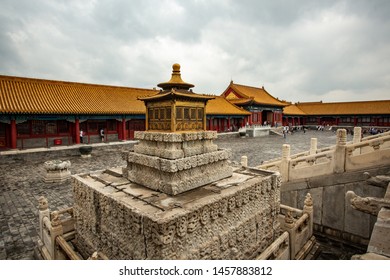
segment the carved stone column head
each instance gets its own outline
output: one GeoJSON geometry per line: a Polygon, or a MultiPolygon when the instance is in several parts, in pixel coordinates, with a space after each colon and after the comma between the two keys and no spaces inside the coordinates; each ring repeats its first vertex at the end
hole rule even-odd
{"type": "Polygon", "coordinates": [[[59,216],[59,212],[57,211],[53,211],[51,214],[51,223],[52,227],[56,227],[61,225],[61,221],[59,216]]]}
{"type": "Polygon", "coordinates": [[[310,193],[307,193],[304,201],[304,212],[308,213],[312,213],[313,211],[313,202],[312,197],[310,193]]]}
{"type": "Polygon", "coordinates": [[[290,145],[288,144],[283,144],[282,149],[282,158],[285,159],[289,159],[290,157],[290,145]]]}
{"type": "Polygon", "coordinates": [[[337,140],[336,145],[338,146],[342,146],[346,145],[347,134],[346,129],[338,129],[337,132],[337,140]]]}
{"type": "Polygon", "coordinates": [[[317,148],[317,138],[311,138],[310,147],[310,154],[316,154],[317,148]]]}
{"type": "Polygon", "coordinates": [[[241,159],[241,164],[243,167],[247,167],[248,165],[248,160],[247,156],[242,156],[241,159]]]}
{"type": "Polygon", "coordinates": [[[43,196],[40,196],[38,202],[39,200],[39,210],[42,211],[47,210],[48,208],[48,203],[47,199],[43,196]]]}
{"type": "Polygon", "coordinates": [[[362,130],[362,128],[360,127],[354,127],[353,143],[357,143],[361,142],[362,130]]]}
{"type": "Polygon", "coordinates": [[[292,215],[292,213],[289,209],[286,213],[284,221],[285,221],[285,226],[288,228],[293,228],[295,223],[295,221],[292,215]]]}

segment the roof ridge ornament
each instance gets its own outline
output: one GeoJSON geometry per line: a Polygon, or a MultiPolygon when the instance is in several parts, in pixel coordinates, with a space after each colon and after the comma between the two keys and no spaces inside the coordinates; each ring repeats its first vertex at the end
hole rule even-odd
{"type": "Polygon", "coordinates": [[[172,65],[172,69],[173,69],[171,78],[168,82],[160,83],[157,86],[162,88],[164,90],[170,90],[174,88],[178,89],[177,90],[181,89],[188,90],[194,86],[193,84],[187,83],[182,80],[181,75],[180,68],[181,68],[180,64],[176,63],[172,65]]]}

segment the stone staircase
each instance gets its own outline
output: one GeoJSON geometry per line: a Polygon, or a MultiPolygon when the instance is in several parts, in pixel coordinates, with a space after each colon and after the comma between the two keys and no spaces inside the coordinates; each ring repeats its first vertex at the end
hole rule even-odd
{"type": "Polygon", "coordinates": [[[278,128],[272,127],[270,130],[270,134],[274,134],[276,135],[283,136],[282,130],[283,132],[283,127],[276,127],[278,128]]]}

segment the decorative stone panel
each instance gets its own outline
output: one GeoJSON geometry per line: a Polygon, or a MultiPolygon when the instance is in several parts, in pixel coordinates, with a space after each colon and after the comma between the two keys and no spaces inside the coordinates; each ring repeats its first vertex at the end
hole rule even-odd
{"type": "Polygon", "coordinates": [[[143,132],[136,132],[135,137],[140,140],[139,144],[134,146],[134,151],[129,152],[125,158],[127,161],[127,166],[124,170],[124,176],[132,182],[142,185],[153,190],[160,191],[170,195],[176,195],[196,188],[231,176],[232,170],[228,163],[231,154],[230,150],[226,150],[218,149],[217,145],[213,144],[212,140],[217,138],[216,131],[205,131],[174,133],[142,131],[143,132]]]}
{"type": "Polygon", "coordinates": [[[44,167],[46,171],[46,173],[44,177],[44,181],[47,183],[58,183],[63,182],[71,178],[71,173],[69,169],[71,165],[70,161],[55,160],[51,160],[44,163],[44,167]]]}

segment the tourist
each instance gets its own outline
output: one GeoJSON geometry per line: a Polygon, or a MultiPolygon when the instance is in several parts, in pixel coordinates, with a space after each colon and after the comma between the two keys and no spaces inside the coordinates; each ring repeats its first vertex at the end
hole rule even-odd
{"type": "Polygon", "coordinates": [[[80,131],[80,143],[83,143],[83,139],[84,133],[82,129],[80,131]]]}
{"type": "Polygon", "coordinates": [[[283,128],[283,138],[286,138],[288,131],[288,127],[286,126],[284,127],[283,128]]]}
{"type": "Polygon", "coordinates": [[[101,143],[102,142],[104,141],[104,135],[105,137],[104,133],[104,129],[102,127],[100,130],[101,143]]]}

